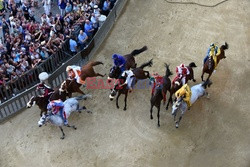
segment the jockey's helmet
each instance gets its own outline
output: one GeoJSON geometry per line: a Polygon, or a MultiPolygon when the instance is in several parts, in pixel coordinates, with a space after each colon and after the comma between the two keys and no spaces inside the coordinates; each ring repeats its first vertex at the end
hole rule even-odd
{"type": "Polygon", "coordinates": [[[213,44],[212,42],[210,45],[210,48],[214,48],[215,46],[214,42],[213,44]]]}
{"type": "Polygon", "coordinates": [[[117,59],[118,57],[118,55],[117,54],[113,54],[112,57],[112,59],[117,59]]]}
{"type": "Polygon", "coordinates": [[[180,64],[180,67],[184,68],[186,66],[183,64],[184,63],[180,64]]]}
{"type": "Polygon", "coordinates": [[[68,72],[73,69],[72,68],[71,66],[67,66],[66,68],[66,72],[68,72]]]}

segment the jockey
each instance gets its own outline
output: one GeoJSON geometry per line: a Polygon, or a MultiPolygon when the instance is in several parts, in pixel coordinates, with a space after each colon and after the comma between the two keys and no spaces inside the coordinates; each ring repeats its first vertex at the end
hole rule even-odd
{"type": "Polygon", "coordinates": [[[119,67],[121,71],[121,75],[125,70],[125,67],[126,61],[124,57],[120,55],[116,54],[113,54],[112,56],[113,62],[115,67],[119,67]]]}
{"type": "Polygon", "coordinates": [[[210,46],[207,51],[206,57],[204,59],[203,64],[205,64],[205,63],[209,57],[210,55],[212,57],[215,63],[215,69],[217,66],[217,56],[220,55],[221,51],[214,43],[211,43],[210,46]]]}
{"type": "Polygon", "coordinates": [[[64,109],[64,105],[63,101],[59,99],[60,100],[54,100],[50,102],[47,106],[48,113],[50,110],[51,114],[56,115],[59,111],[59,114],[63,120],[64,121],[64,125],[67,125],[68,123],[68,119],[67,121],[66,115],[63,109],[64,109]]]}
{"type": "MultiPolygon", "coordinates": [[[[163,76],[160,76],[157,72],[155,73],[154,73],[152,77],[150,79],[151,82],[153,82],[153,85],[151,95],[153,96],[155,89],[156,86],[162,88],[164,81],[164,80],[163,76]]],[[[163,101],[166,102],[166,95],[162,90],[163,97],[163,101]]]]}
{"type": "Polygon", "coordinates": [[[43,89],[44,93],[42,96],[44,97],[49,95],[53,93],[54,91],[50,86],[46,85],[44,81],[43,81],[39,84],[38,84],[36,89],[39,90],[39,89],[43,89]]]}
{"type": "Polygon", "coordinates": [[[135,76],[132,70],[125,70],[122,74],[121,76],[124,77],[126,77],[126,81],[121,85],[119,86],[122,86],[126,84],[127,84],[128,89],[131,91],[132,91],[132,85],[133,77],[135,77],[135,76]]]}
{"type": "Polygon", "coordinates": [[[177,91],[176,91],[175,95],[177,99],[177,100],[182,97],[185,102],[187,103],[188,107],[189,110],[191,106],[191,102],[190,101],[192,93],[189,86],[186,84],[185,84],[177,91]]]}
{"type": "Polygon", "coordinates": [[[72,65],[71,66],[67,66],[66,71],[68,73],[69,79],[73,80],[74,79],[75,79],[77,83],[81,84],[85,84],[85,81],[82,80],[80,76],[81,74],[81,68],[80,66],[72,65]]]}
{"type": "Polygon", "coordinates": [[[190,74],[190,73],[189,69],[185,66],[186,65],[182,63],[181,65],[180,63],[180,65],[176,67],[176,71],[177,75],[175,79],[174,78],[174,82],[176,79],[181,79],[182,85],[186,84],[187,80],[186,82],[186,76],[190,74]]]}

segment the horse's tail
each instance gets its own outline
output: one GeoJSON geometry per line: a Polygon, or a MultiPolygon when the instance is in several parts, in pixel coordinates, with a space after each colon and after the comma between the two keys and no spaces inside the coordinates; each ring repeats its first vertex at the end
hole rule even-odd
{"type": "Polygon", "coordinates": [[[193,68],[197,67],[195,63],[193,62],[192,61],[189,65],[189,67],[193,68]]]}
{"type": "Polygon", "coordinates": [[[88,94],[80,96],[76,97],[73,97],[77,100],[82,100],[82,99],[86,100],[88,98],[92,98],[92,95],[91,94],[88,94]]]}
{"type": "Polygon", "coordinates": [[[153,59],[152,59],[146,63],[142,64],[139,68],[144,69],[142,68],[149,66],[150,68],[153,64],[153,59]]]}
{"type": "Polygon", "coordinates": [[[147,46],[144,46],[140,49],[136,49],[131,52],[131,55],[134,56],[135,56],[147,50],[148,49],[147,46]]]}
{"type": "Polygon", "coordinates": [[[206,90],[207,86],[210,87],[212,83],[212,80],[211,82],[208,78],[202,85],[202,88],[203,86],[206,90]]]}
{"type": "Polygon", "coordinates": [[[224,46],[223,44],[221,47],[221,49],[225,50],[229,48],[229,46],[226,41],[224,46]]]}
{"type": "Polygon", "coordinates": [[[170,64],[165,63],[166,72],[165,76],[168,77],[172,75],[173,74],[170,70],[169,68],[170,64]]]}
{"type": "Polygon", "coordinates": [[[94,62],[90,62],[91,67],[92,66],[95,66],[101,64],[103,64],[103,62],[97,61],[92,61],[94,62]]]}

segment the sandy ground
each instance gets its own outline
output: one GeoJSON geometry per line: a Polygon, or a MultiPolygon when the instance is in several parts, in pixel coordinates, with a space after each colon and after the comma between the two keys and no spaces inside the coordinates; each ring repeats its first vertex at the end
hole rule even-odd
{"type": "MultiPolygon", "coordinates": [[[[210,99],[202,98],[197,101],[183,118],[179,129],[175,128],[173,119],[169,111],[165,111],[163,105],[161,111],[161,128],[157,127],[156,111],[154,114],[154,120],[150,120],[149,108],[150,90],[136,90],[128,96],[128,110],[116,109],[114,101],[108,101],[109,90],[84,90],[94,95],[92,99],[81,102],[94,112],[93,114],[83,113],[73,113],[68,122],[79,127],[76,131],[65,127],[66,139],[59,140],[61,133],[59,128],[49,125],[39,128],[37,124],[39,113],[37,107],[29,109],[0,125],[0,167],[39,167],[48,166],[77,167],[81,166],[120,167],[135,166],[152,167],[156,166],[205,167],[250,167],[250,126],[249,99],[250,70],[249,66],[250,24],[250,0],[230,0],[214,8],[203,7],[195,5],[171,4],[163,0],[130,0],[121,16],[107,39],[99,50],[94,59],[103,61],[106,65],[97,67],[97,71],[108,72],[111,65],[111,55],[115,53],[126,54],[137,48],[147,45],[149,50],[135,58],[139,65],[153,57],[154,64],[152,68],[146,68],[152,72],[158,72],[163,75],[165,71],[163,62],[170,63],[173,73],[176,66],[183,62],[187,64],[194,60],[198,66],[194,71],[197,82],[201,82],[201,63],[210,43],[214,41],[221,45],[226,41],[230,45],[226,53],[227,58],[220,62],[217,71],[212,77],[213,85],[208,90],[210,94],[210,99]]],[[[198,4],[215,5],[219,0],[195,0],[198,4]]],[[[124,106],[122,95],[120,101],[121,108],[124,106]]],[[[190,86],[196,83],[190,82],[190,86]]]]}

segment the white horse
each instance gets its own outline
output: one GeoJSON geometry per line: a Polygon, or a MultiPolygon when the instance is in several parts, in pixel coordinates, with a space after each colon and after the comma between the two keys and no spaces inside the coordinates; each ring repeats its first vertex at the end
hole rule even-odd
{"type": "MultiPolygon", "coordinates": [[[[70,98],[65,101],[64,102],[64,110],[66,117],[66,119],[68,119],[71,113],[74,112],[82,112],[80,111],[87,108],[85,106],[81,107],[79,107],[79,103],[78,100],[86,99],[87,98],[91,98],[92,96],[87,94],[82,96],[70,98]]],[[[38,122],[39,128],[47,122],[49,122],[54,125],[59,126],[60,129],[62,133],[62,135],[61,139],[64,139],[65,135],[63,131],[62,126],[64,126],[64,121],[59,114],[59,112],[57,115],[53,115],[50,113],[46,114],[48,115],[42,115],[42,116],[38,122]]],[[[76,130],[77,129],[74,125],[72,126],[71,126],[68,124],[65,126],[70,127],[71,127],[76,130]]],[[[88,113],[91,111],[87,111],[88,113]]]]}
{"type": "MultiPolygon", "coordinates": [[[[177,101],[173,103],[172,110],[172,114],[174,117],[175,125],[177,129],[179,126],[180,121],[181,121],[182,117],[187,110],[188,108],[187,103],[181,98],[177,100],[177,101]],[[177,122],[176,120],[176,116],[179,110],[180,114],[179,119],[177,122]]],[[[208,96],[208,93],[206,91],[207,86],[210,87],[212,83],[210,80],[205,81],[207,82],[203,82],[199,84],[195,85],[191,87],[191,91],[192,93],[190,101],[191,101],[191,104],[194,104],[196,100],[200,97],[204,96],[204,95],[208,96]]]]}

